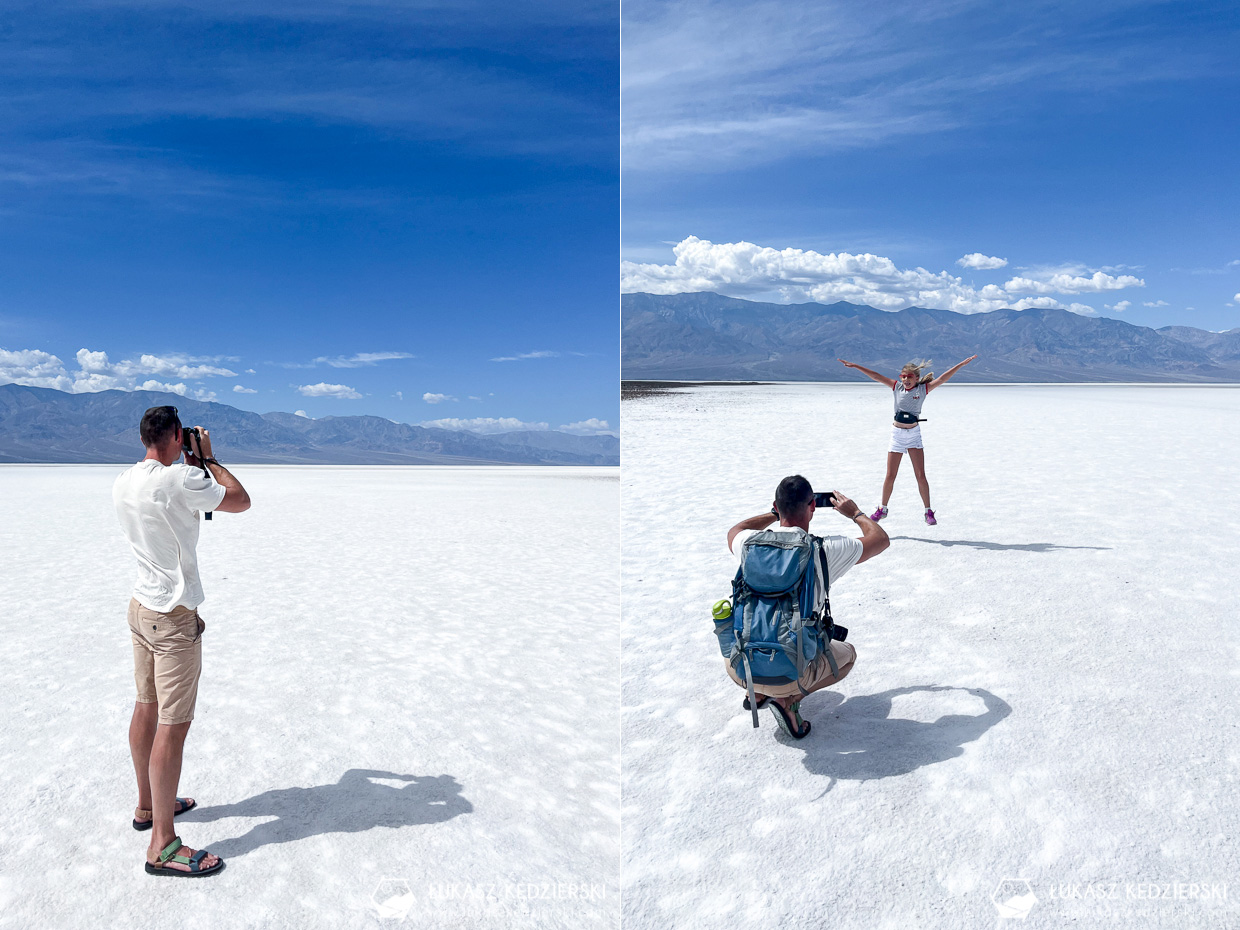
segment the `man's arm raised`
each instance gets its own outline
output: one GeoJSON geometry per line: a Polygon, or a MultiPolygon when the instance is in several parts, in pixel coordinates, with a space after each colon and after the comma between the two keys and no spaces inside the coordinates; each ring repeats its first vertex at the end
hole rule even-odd
{"type": "Polygon", "coordinates": [[[748,530],[763,530],[780,519],[776,514],[768,512],[763,514],[748,518],[739,522],[728,531],[727,538],[728,547],[731,552],[734,539],[740,532],[748,530]]]}
{"type": "Polygon", "coordinates": [[[213,459],[209,434],[205,428],[197,427],[201,440],[201,449],[196,438],[191,437],[191,443],[195,448],[196,455],[188,456],[191,465],[198,466],[205,462],[215,480],[226,489],[225,497],[216,508],[216,512],[240,513],[249,509],[251,505],[250,497],[239,481],[222,465],[213,459]]]}
{"type": "Polygon", "coordinates": [[[833,507],[843,515],[857,523],[863,534],[860,538],[863,547],[861,556],[856,564],[863,562],[884,551],[891,544],[888,535],[877,523],[864,514],[854,502],[838,491],[833,491],[833,507]]]}

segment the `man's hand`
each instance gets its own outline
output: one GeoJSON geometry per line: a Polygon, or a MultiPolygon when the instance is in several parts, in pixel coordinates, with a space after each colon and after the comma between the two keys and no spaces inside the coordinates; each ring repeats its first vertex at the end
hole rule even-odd
{"type": "Polygon", "coordinates": [[[199,426],[192,429],[200,431],[199,433],[190,432],[188,429],[184,430],[189,440],[190,451],[185,453],[186,463],[192,467],[203,467],[205,460],[212,457],[208,431],[204,428],[199,426]]]}
{"type": "Polygon", "coordinates": [[[197,434],[191,434],[191,444],[194,448],[195,456],[201,460],[205,460],[213,458],[209,433],[207,429],[200,426],[196,426],[197,434]]]}
{"type": "Polygon", "coordinates": [[[857,523],[863,534],[860,540],[863,546],[862,554],[857,563],[863,562],[885,550],[889,545],[889,538],[885,531],[875,522],[865,515],[855,503],[841,492],[837,490],[833,492],[833,509],[857,523]]]}
{"type": "Polygon", "coordinates": [[[833,496],[832,507],[850,520],[854,518],[860,513],[860,508],[850,499],[837,490],[831,492],[833,496]]]}
{"type": "Polygon", "coordinates": [[[190,442],[194,453],[186,455],[187,463],[194,467],[207,467],[215,480],[225,488],[225,496],[216,509],[217,512],[240,513],[249,509],[251,505],[250,497],[238,480],[223,466],[217,462],[211,461],[213,457],[209,431],[202,427],[194,427],[199,431],[198,435],[190,434],[190,442]]]}

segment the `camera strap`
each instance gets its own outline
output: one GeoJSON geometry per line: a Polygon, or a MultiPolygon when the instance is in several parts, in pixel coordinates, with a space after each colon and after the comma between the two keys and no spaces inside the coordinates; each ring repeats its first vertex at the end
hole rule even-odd
{"type": "Polygon", "coordinates": [[[834,623],[831,613],[829,598],[829,574],[823,538],[814,536],[813,540],[821,570],[823,582],[823,606],[818,618],[819,629],[822,634],[824,650],[833,675],[838,677],[839,671],[831,646],[834,623]]]}

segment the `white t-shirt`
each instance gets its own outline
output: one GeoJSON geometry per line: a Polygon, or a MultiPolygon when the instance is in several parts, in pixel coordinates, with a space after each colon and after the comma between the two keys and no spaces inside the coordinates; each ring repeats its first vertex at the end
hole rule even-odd
{"type": "Polygon", "coordinates": [[[202,470],[179,463],[167,467],[155,460],[142,460],[118,476],[113,488],[114,505],[124,533],[137,557],[139,570],[133,597],[146,608],[165,614],[178,606],[197,608],[204,600],[196,559],[200,511],[214,511],[223,500],[227,490],[202,470]]]}
{"type": "MultiPolygon", "coordinates": [[[[823,537],[823,546],[828,566],[829,586],[834,584],[855,565],[862,555],[863,547],[860,539],[835,535],[823,537]]],[[[769,531],[796,534],[803,532],[797,527],[786,527],[774,525],[764,530],[743,530],[737,533],[732,542],[731,550],[739,561],[743,542],[755,533],[769,531]]],[[[814,561],[818,584],[815,590],[822,591],[821,565],[816,556],[814,561]]]]}

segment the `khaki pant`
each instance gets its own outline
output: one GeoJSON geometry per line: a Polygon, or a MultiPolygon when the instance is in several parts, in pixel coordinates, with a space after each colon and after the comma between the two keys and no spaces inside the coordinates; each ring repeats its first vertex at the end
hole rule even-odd
{"type": "Polygon", "coordinates": [[[160,613],[146,608],[132,598],[127,612],[132,641],[138,703],[158,703],[160,724],[169,725],[190,722],[194,716],[198,684],[201,672],[201,635],[206,626],[194,608],[177,607],[167,613],[160,613]]]}
{"type": "MultiPolygon", "coordinates": [[[[778,698],[798,697],[802,692],[808,693],[827,687],[838,682],[847,676],[851,670],[856,659],[856,651],[852,645],[832,639],[830,646],[839,671],[839,675],[833,675],[825,653],[820,653],[812,663],[805,667],[800,682],[783,685],[776,685],[755,683],[753,689],[755,693],[778,698]]],[[[725,666],[729,675],[735,683],[744,688],[745,684],[725,659],[725,666]]]]}

